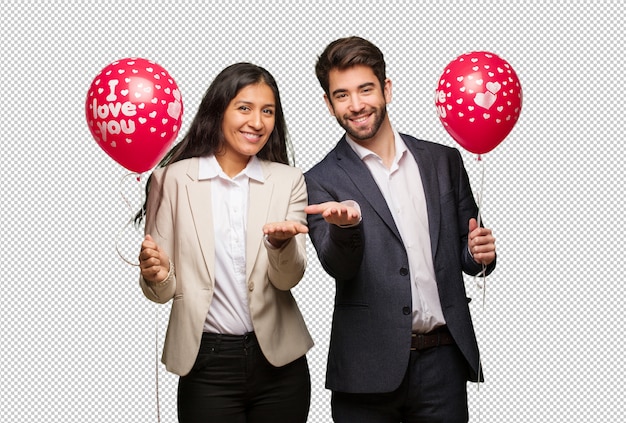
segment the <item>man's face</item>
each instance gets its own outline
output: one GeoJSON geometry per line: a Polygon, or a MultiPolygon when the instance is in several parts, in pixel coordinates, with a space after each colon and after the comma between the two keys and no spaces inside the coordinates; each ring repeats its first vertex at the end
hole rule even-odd
{"type": "Polygon", "coordinates": [[[330,112],[337,120],[339,124],[348,134],[351,138],[360,143],[366,142],[375,137],[386,117],[386,104],[391,101],[391,81],[387,79],[383,88],[371,68],[363,65],[358,65],[344,70],[332,69],[329,74],[329,96],[323,96],[330,112]]]}

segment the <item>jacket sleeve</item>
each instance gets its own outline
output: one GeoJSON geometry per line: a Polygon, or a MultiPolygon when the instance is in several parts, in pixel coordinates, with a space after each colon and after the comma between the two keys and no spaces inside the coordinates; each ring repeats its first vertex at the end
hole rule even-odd
{"type": "MultiPolygon", "coordinates": [[[[266,244],[269,265],[268,270],[268,277],[271,283],[279,290],[288,290],[297,285],[302,278],[306,269],[307,262],[306,249],[306,238],[304,234],[298,234],[286,243],[280,248],[271,248],[266,244]]],[[[289,204],[285,218],[285,220],[306,224],[306,216],[304,209],[307,204],[307,192],[304,177],[300,171],[292,183],[289,204]]]]}
{"type": "MultiPolygon", "coordinates": [[[[363,256],[362,222],[355,226],[343,228],[326,222],[321,215],[308,215],[309,235],[314,246],[321,265],[329,275],[338,280],[348,280],[356,276],[360,268],[363,256]]],[[[325,187],[321,185],[312,173],[305,174],[310,205],[333,201],[343,202],[343,199],[335,198],[325,187]]]]}
{"type": "Polygon", "coordinates": [[[168,255],[170,259],[170,271],[167,278],[163,281],[158,283],[151,283],[147,281],[140,275],[139,282],[144,294],[149,300],[159,303],[165,303],[173,298],[176,288],[176,279],[174,257],[174,242],[173,219],[174,207],[170,195],[165,191],[164,182],[164,177],[166,173],[163,169],[159,169],[153,173],[151,177],[146,209],[145,224],[145,234],[150,234],[154,240],[168,255]]]}

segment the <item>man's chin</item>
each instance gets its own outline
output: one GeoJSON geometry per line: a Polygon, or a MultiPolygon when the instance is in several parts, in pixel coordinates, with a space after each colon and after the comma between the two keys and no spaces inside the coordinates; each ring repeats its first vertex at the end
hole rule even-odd
{"type": "Polygon", "coordinates": [[[358,131],[358,132],[351,129],[352,130],[346,131],[350,137],[351,138],[356,141],[360,141],[363,142],[367,141],[371,139],[374,133],[370,130],[372,129],[365,131],[358,131]]]}

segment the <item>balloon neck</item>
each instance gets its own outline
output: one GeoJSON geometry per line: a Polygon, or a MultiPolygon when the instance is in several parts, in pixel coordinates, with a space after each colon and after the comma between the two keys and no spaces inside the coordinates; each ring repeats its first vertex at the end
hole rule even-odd
{"type": "Polygon", "coordinates": [[[482,155],[480,154],[478,154],[476,158],[477,161],[482,161],[482,155]]]}

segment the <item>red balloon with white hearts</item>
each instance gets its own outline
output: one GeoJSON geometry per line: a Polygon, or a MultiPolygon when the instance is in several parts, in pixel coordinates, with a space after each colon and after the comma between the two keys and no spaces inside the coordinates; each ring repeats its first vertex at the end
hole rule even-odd
{"type": "Polygon", "coordinates": [[[479,155],[491,151],[504,140],[518,121],[522,106],[522,90],[520,82],[515,72],[508,62],[491,52],[477,51],[461,55],[447,65],[440,78],[436,92],[435,101],[438,116],[445,129],[462,148],[479,155]]]}
{"type": "Polygon", "coordinates": [[[90,132],[97,143],[108,155],[125,168],[133,172],[141,173],[152,169],[165,154],[176,138],[182,123],[183,106],[181,94],[175,81],[163,67],[152,61],[141,58],[125,58],[106,65],[94,79],[88,91],[85,106],[86,119],[90,132]]]}

